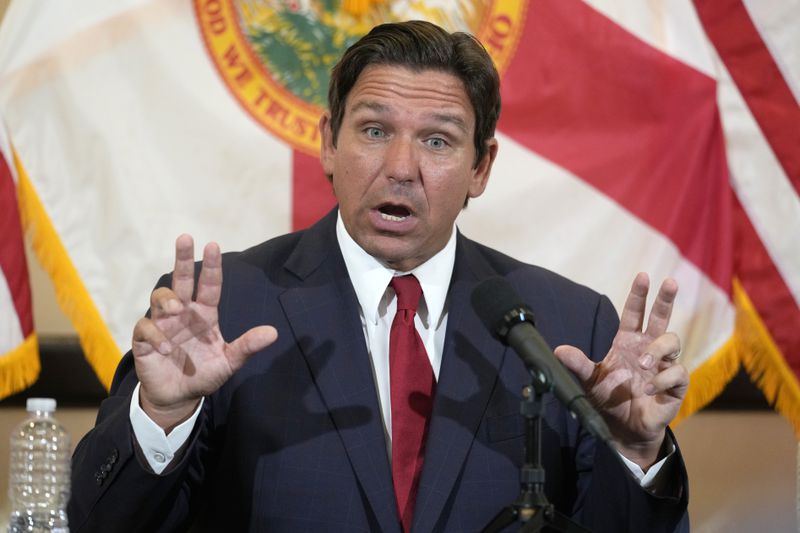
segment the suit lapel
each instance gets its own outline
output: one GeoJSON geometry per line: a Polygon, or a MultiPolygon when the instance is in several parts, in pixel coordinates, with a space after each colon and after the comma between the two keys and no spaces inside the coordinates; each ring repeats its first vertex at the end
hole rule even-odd
{"type": "Polygon", "coordinates": [[[382,530],[387,532],[400,531],[381,415],[371,367],[358,311],[358,302],[336,242],[335,229],[335,211],[304,235],[285,267],[301,279],[300,286],[288,290],[280,296],[280,301],[298,345],[311,371],[320,394],[330,413],[354,471],[382,530]]]}
{"type": "Polygon", "coordinates": [[[493,338],[472,309],[470,302],[471,293],[476,284],[486,277],[497,274],[479,256],[472,242],[459,235],[455,266],[448,298],[448,320],[444,351],[425,455],[425,461],[416,503],[412,531],[432,531],[436,524],[458,478],[490,397],[505,353],[504,346],[493,338]]]}

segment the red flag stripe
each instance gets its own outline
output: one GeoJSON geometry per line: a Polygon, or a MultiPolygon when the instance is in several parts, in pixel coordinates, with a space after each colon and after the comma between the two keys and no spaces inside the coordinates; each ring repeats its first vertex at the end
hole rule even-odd
{"type": "Polygon", "coordinates": [[[723,135],[716,104],[716,81],[645,43],[579,0],[532,0],[519,49],[531,52],[516,55],[503,80],[504,111],[499,126],[506,135],[582,178],[667,237],[680,249],[681,253],[726,292],[731,293],[732,228],[729,181],[723,135]],[[606,51],[599,61],[598,51],[606,51]]]}
{"type": "Polygon", "coordinates": [[[0,151],[0,236],[0,266],[6,279],[20,323],[23,337],[28,337],[33,331],[33,322],[31,302],[31,293],[22,236],[22,230],[17,201],[16,188],[11,173],[9,163],[0,151]]]}
{"type": "Polygon", "coordinates": [[[800,108],[773,57],[750,17],[741,0],[694,0],[696,9],[708,36],[737,86],[783,169],[796,191],[800,193],[800,108]]]}
{"type": "Polygon", "coordinates": [[[326,177],[320,163],[318,157],[308,155],[294,149],[292,164],[292,231],[306,228],[318,220],[334,206],[336,201],[332,191],[332,187],[326,177]]]}
{"type": "Polygon", "coordinates": [[[758,313],[793,372],[800,380],[800,310],[792,294],[774,264],[738,199],[734,199],[734,217],[737,248],[734,258],[736,274],[758,313]]]}

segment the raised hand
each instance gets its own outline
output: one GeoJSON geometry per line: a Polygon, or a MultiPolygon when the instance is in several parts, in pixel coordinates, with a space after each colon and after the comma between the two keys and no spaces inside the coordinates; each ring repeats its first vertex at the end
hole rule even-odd
{"type": "Polygon", "coordinates": [[[132,348],[137,374],[140,381],[140,405],[150,418],[168,431],[191,415],[201,398],[216,391],[250,356],[274,342],[278,333],[272,326],[257,326],[230,343],[226,343],[219,330],[217,306],[220,298],[222,283],[222,262],[219,247],[214,243],[206,244],[194,301],[191,297],[195,291],[193,239],[184,233],[176,241],[176,256],[171,289],[164,287],[156,289],[151,295],[150,318],[141,318],[134,328],[132,348]]]}
{"type": "Polygon", "coordinates": [[[635,279],[622,312],[619,329],[613,341],[611,349],[603,361],[596,363],[590,360],[577,348],[567,345],[556,347],[555,354],[581,381],[591,402],[604,415],[621,454],[646,469],[656,461],[664,439],[666,427],[676,415],[688,387],[688,372],[677,360],[680,353],[680,341],[676,334],[667,331],[674,301],[678,287],[674,280],[668,279],[664,281],[654,302],[645,328],[643,328],[649,283],[647,275],[640,272],[635,279]]]}

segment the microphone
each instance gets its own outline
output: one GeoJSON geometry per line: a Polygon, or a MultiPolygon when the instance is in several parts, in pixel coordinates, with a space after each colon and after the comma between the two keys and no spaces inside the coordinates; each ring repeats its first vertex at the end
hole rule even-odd
{"type": "Polygon", "coordinates": [[[610,444],[612,440],[611,433],[603,419],[586,398],[585,393],[566,367],[558,360],[541,335],[535,327],[532,312],[525,306],[509,283],[502,277],[491,277],[481,282],[474,290],[471,296],[471,303],[479,317],[489,330],[505,344],[511,346],[523,361],[529,372],[538,380],[554,390],[554,394],[571,413],[578,418],[582,425],[596,437],[602,441],[610,444]]]}

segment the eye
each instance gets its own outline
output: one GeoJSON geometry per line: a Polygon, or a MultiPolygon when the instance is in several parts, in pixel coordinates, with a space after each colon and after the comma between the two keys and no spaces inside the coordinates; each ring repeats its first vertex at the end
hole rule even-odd
{"type": "Polygon", "coordinates": [[[447,142],[442,138],[438,137],[434,137],[427,140],[426,143],[432,148],[437,150],[442,149],[448,146],[447,142]]]}
{"type": "Polygon", "coordinates": [[[368,138],[377,139],[383,138],[385,136],[385,132],[381,129],[377,127],[369,127],[365,129],[365,133],[368,138]]]}

